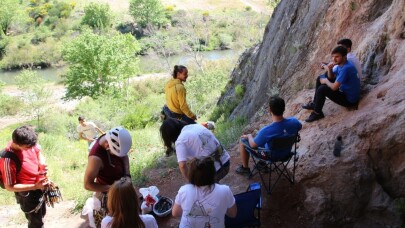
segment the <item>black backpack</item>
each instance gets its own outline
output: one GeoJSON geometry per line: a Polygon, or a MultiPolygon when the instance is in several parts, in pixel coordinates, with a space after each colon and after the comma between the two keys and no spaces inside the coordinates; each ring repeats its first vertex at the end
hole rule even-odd
{"type": "MultiPolygon", "coordinates": [[[[3,150],[0,154],[0,159],[3,159],[8,158],[14,161],[16,165],[16,174],[18,174],[20,172],[21,168],[22,165],[20,160],[15,153],[11,152],[12,151],[8,151],[3,150]]],[[[5,189],[4,185],[2,175],[0,170],[0,184],[1,188],[5,189]]]]}

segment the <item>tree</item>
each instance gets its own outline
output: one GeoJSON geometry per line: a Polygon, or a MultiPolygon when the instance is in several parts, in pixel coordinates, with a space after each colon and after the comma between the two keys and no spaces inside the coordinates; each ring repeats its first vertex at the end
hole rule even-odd
{"type": "Polygon", "coordinates": [[[163,6],[160,1],[161,0],[131,0],[129,12],[133,17],[135,21],[143,27],[145,27],[149,25],[160,25],[166,22],[165,13],[163,6]]]}
{"type": "Polygon", "coordinates": [[[112,16],[110,8],[108,4],[89,3],[91,4],[88,5],[84,8],[85,14],[82,20],[82,24],[84,24],[88,25],[93,28],[103,29],[111,26],[112,16]]]}
{"type": "Polygon", "coordinates": [[[37,121],[37,125],[41,127],[41,117],[47,112],[49,108],[48,104],[52,93],[45,85],[46,81],[42,78],[35,72],[31,70],[25,70],[16,77],[17,84],[19,89],[24,92],[22,96],[24,103],[26,103],[29,110],[29,114],[34,117],[37,121]]]}
{"type": "Polygon", "coordinates": [[[137,60],[136,53],[140,51],[139,45],[135,38],[129,34],[119,34],[107,36],[94,34],[89,30],[85,30],[83,34],[65,45],[62,50],[62,56],[69,64],[68,72],[64,75],[65,79],[64,83],[67,89],[65,99],[74,99],[81,98],[85,96],[89,96],[95,99],[101,94],[105,94],[110,91],[113,94],[119,94],[129,83],[129,77],[135,74],[137,69],[137,60]]]}
{"type": "Polygon", "coordinates": [[[2,33],[6,35],[7,35],[7,31],[14,19],[17,13],[17,12],[19,5],[20,4],[17,4],[15,0],[2,0],[1,4],[0,5],[0,37],[2,33]]]}

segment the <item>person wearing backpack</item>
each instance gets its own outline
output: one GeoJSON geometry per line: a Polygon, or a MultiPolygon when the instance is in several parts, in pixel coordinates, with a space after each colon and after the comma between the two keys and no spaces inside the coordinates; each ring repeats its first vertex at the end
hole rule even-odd
{"type": "Polygon", "coordinates": [[[37,135],[32,127],[28,126],[21,126],[13,131],[12,135],[12,139],[7,145],[4,150],[3,156],[0,160],[0,172],[2,184],[4,184],[4,188],[9,191],[15,192],[15,197],[20,207],[28,221],[28,227],[31,228],[43,227],[44,223],[43,218],[46,213],[46,204],[39,202],[42,197],[44,188],[48,185],[48,181],[45,176],[47,169],[44,156],[42,155],[40,146],[37,142],[37,135]]]}

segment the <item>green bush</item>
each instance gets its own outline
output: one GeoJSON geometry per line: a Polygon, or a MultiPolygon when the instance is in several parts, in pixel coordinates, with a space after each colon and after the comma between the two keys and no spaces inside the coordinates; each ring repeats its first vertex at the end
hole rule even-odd
{"type": "Polygon", "coordinates": [[[274,8],[279,4],[281,0],[268,0],[267,4],[271,6],[273,8],[274,8]]]}
{"type": "Polygon", "coordinates": [[[134,112],[125,115],[121,123],[125,128],[131,129],[135,129],[144,128],[147,124],[153,120],[153,113],[149,110],[147,106],[139,106],[135,108],[134,112]]]}
{"type": "Polygon", "coordinates": [[[0,94],[0,116],[15,115],[24,108],[24,104],[23,102],[20,98],[16,97],[8,96],[9,95],[0,94]]]}
{"type": "Polygon", "coordinates": [[[85,14],[83,18],[82,19],[82,24],[85,24],[93,28],[104,29],[102,28],[107,28],[111,27],[111,23],[113,19],[111,11],[109,6],[110,5],[106,4],[91,3],[84,8],[85,14]]]}
{"type": "Polygon", "coordinates": [[[2,59],[0,63],[2,68],[16,68],[33,66],[37,65],[41,65],[45,63],[51,65],[60,61],[61,59],[60,42],[56,41],[53,37],[47,37],[45,42],[40,42],[35,45],[31,45],[25,42],[31,40],[31,36],[26,35],[26,38],[19,36],[12,40],[6,49],[7,55],[2,59]]]}
{"type": "Polygon", "coordinates": [[[210,116],[209,119],[215,122],[216,121],[221,119],[223,120],[228,118],[232,112],[236,107],[238,105],[238,101],[234,100],[232,100],[220,105],[216,106],[214,110],[210,116]]]}
{"type": "Polygon", "coordinates": [[[31,43],[36,45],[40,43],[41,42],[45,42],[45,41],[48,37],[52,36],[52,33],[50,29],[46,26],[40,26],[35,29],[33,38],[31,39],[31,43]]]}
{"type": "Polygon", "coordinates": [[[74,4],[69,3],[61,1],[54,1],[53,7],[48,11],[48,15],[51,17],[64,18],[68,18],[70,15],[74,7],[74,4]]]}
{"type": "Polygon", "coordinates": [[[168,23],[166,16],[165,10],[160,0],[130,0],[130,3],[129,12],[136,22],[138,24],[145,28],[145,27],[149,25],[152,26],[160,26],[165,24],[168,23]]]}
{"type": "Polygon", "coordinates": [[[24,48],[27,44],[28,46],[28,44],[27,40],[23,39],[19,39],[21,40],[18,40],[17,44],[17,48],[19,49],[24,48]]]}
{"type": "Polygon", "coordinates": [[[233,143],[237,142],[237,141],[241,135],[244,127],[245,127],[247,120],[244,118],[240,118],[240,117],[233,120],[229,120],[220,122],[217,122],[216,127],[215,134],[218,139],[225,147],[229,148],[233,143]]]}
{"type": "Polygon", "coordinates": [[[70,34],[71,26],[69,23],[69,21],[65,19],[60,19],[57,24],[53,31],[53,37],[57,39],[61,39],[64,35],[69,34],[70,34]]]}
{"type": "Polygon", "coordinates": [[[0,61],[6,53],[6,48],[9,43],[10,39],[6,37],[1,37],[0,35],[0,61]]]}
{"type": "Polygon", "coordinates": [[[185,84],[187,91],[187,103],[191,106],[191,110],[197,114],[197,116],[201,116],[211,112],[221,94],[221,90],[225,87],[229,79],[229,74],[230,70],[233,65],[231,61],[227,60],[220,60],[222,61],[208,62],[204,65],[204,72],[189,69],[190,74],[189,78],[185,84]]]}
{"type": "Polygon", "coordinates": [[[218,35],[219,41],[219,47],[222,49],[229,49],[231,46],[233,39],[233,37],[231,35],[223,33],[221,33],[218,35]]]}
{"type": "Polygon", "coordinates": [[[238,98],[242,98],[244,95],[245,90],[244,89],[243,85],[240,85],[240,84],[236,86],[235,89],[235,93],[238,98]]]}
{"type": "Polygon", "coordinates": [[[44,25],[48,26],[52,28],[55,28],[56,25],[59,20],[60,19],[56,16],[50,16],[46,18],[44,24],[44,25]]]}

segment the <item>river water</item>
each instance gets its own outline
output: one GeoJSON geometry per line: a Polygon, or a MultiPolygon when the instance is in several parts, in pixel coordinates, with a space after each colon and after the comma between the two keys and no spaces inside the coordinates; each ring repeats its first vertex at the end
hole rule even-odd
{"type": "MultiPolygon", "coordinates": [[[[187,66],[194,63],[194,57],[187,55],[176,55],[168,58],[169,65],[165,59],[155,57],[151,56],[141,56],[139,64],[143,72],[151,71],[158,69],[164,72],[168,72],[172,69],[174,65],[178,64],[187,66]]],[[[217,51],[201,52],[200,55],[202,60],[207,61],[211,61],[227,59],[232,59],[236,58],[240,55],[241,51],[235,50],[225,50],[223,51],[217,51]]],[[[61,75],[63,75],[66,70],[66,67],[59,68],[55,68],[35,69],[39,76],[43,77],[45,80],[58,82],[62,80],[61,75]]],[[[15,77],[20,74],[21,70],[14,71],[0,71],[0,80],[8,84],[15,84],[15,77]]]]}

